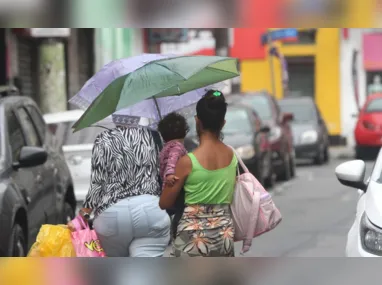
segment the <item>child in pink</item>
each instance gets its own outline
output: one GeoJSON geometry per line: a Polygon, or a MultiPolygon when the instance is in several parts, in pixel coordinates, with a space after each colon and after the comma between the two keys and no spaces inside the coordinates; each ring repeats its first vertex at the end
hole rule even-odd
{"type": "MultiPolygon", "coordinates": [[[[187,151],[184,146],[184,139],[190,129],[185,118],[179,114],[175,113],[170,113],[161,120],[158,125],[158,129],[165,143],[163,148],[160,153],[160,174],[164,187],[165,183],[172,184],[176,181],[175,172],[175,168],[178,160],[183,156],[187,154],[187,151]]],[[[184,211],[184,191],[182,190],[179,194],[175,203],[174,208],[167,211],[170,216],[174,215],[172,229],[173,237],[175,237],[178,223],[184,211]]]]}

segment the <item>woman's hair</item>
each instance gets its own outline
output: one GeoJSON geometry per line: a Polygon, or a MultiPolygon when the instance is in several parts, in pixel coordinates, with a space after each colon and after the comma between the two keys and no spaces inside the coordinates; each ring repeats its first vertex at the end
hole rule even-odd
{"type": "Polygon", "coordinates": [[[166,142],[177,139],[184,139],[187,134],[189,130],[189,127],[187,122],[185,118],[181,115],[177,113],[173,112],[165,116],[158,124],[158,130],[160,133],[164,141],[166,142]]]}
{"type": "Polygon", "coordinates": [[[220,136],[220,133],[224,125],[225,117],[227,109],[227,105],[226,101],[222,92],[215,90],[209,90],[198,102],[196,106],[196,110],[197,116],[201,124],[202,129],[210,132],[220,136]]]}

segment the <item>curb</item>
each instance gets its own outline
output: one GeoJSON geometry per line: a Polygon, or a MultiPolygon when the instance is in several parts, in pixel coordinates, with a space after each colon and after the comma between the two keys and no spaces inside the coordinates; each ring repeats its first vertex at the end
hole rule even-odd
{"type": "Polygon", "coordinates": [[[349,148],[341,148],[333,147],[329,149],[331,158],[338,159],[355,159],[355,154],[353,150],[349,148]]]}

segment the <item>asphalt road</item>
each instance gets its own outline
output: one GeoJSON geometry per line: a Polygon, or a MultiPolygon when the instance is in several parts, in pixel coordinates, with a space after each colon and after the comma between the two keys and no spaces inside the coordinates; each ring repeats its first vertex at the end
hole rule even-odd
{"type": "MultiPolygon", "coordinates": [[[[347,234],[354,220],[358,195],[357,190],[343,186],[337,181],[334,172],[335,167],[345,160],[332,160],[329,164],[321,166],[299,165],[296,178],[290,181],[279,185],[272,191],[275,203],[279,208],[283,216],[283,220],[279,226],[272,231],[254,239],[251,250],[244,256],[263,257],[344,257],[347,234]]],[[[373,164],[372,162],[366,162],[367,166],[366,175],[370,174],[373,164]]],[[[238,256],[240,251],[241,244],[237,243],[235,248],[238,256]]]]}

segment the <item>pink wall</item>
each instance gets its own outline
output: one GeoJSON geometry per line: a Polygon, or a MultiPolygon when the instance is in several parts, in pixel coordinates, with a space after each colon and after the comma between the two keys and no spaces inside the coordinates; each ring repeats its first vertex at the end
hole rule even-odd
{"type": "Polygon", "coordinates": [[[382,70],[382,34],[378,34],[377,33],[373,34],[367,34],[363,35],[363,58],[364,66],[365,70],[371,71],[382,70]]]}

